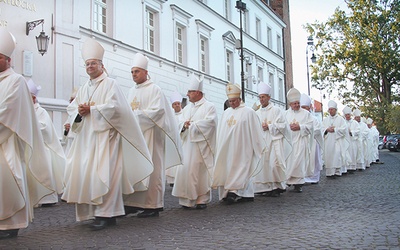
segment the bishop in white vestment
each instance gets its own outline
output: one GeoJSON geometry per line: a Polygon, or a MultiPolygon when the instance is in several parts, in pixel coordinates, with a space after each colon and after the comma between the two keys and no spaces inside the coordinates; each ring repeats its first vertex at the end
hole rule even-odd
{"type": "Polygon", "coordinates": [[[262,163],[262,167],[259,173],[254,178],[255,193],[265,194],[269,196],[277,197],[286,190],[286,158],[284,152],[284,140],[287,140],[287,124],[281,108],[275,106],[270,100],[270,96],[271,86],[262,82],[258,86],[258,93],[261,105],[261,107],[256,111],[261,123],[263,132],[263,137],[266,142],[266,151],[263,155],[262,163]]]}
{"type": "MultiPolygon", "coordinates": [[[[343,114],[344,114],[348,131],[347,135],[346,136],[349,142],[349,151],[348,149],[346,153],[347,159],[347,163],[345,166],[347,172],[350,173],[354,173],[355,170],[356,172],[357,160],[357,152],[359,144],[360,128],[358,122],[353,119],[352,120],[351,114],[352,116],[352,111],[347,105],[343,110],[343,114]]],[[[342,171],[344,170],[343,168],[342,171]]]]}
{"type": "Polygon", "coordinates": [[[342,175],[342,167],[346,160],[346,153],[349,147],[349,143],[346,136],[348,132],[348,129],[344,118],[337,114],[337,103],[332,100],[328,102],[328,108],[329,116],[323,120],[323,128],[322,130],[324,134],[324,161],[326,172],[326,176],[329,178],[334,178],[342,175]]]}
{"type": "Polygon", "coordinates": [[[249,201],[254,201],[254,176],[259,172],[262,167],[261,157],[266,147],[262,132],[261,123],[257,115],[253,109],[245,106],[240,97],[241,89],[237,84],[228,84],[226,90],[229,101],[230,107],[224,111],[217,132],[217,147],[213,181],[212,188],[218,188],[220,200],[225,200],[228,204],[232,204],[236,202],[249,201]]]}
{"type": "MultiPolygon", "coordinates": [[[[314,122],[313,139],[314,141],[310,150],[310,163],[311,171],[313,168],[313,175],[305,177],[305,183],[318,184],[320,179],[320,173],[323,167],[323,162],[322,158],[323,148],[322,125],[320,121],[313,115],[312,115],[314,122]]],[[[302,94],[300,100],[300,107],[308,111],[312,114],[312,104],[311,99],[307,94],[302,94]]]]}
{"type": "Polygon", "coordinates": [[[128,103],[130,103],[132,112],[138,119],[140,127],[151,155],[154,166],[154,170],[147,180],[143,184],[147,189],[124,197],[124,202],[127,213],[133,213],[139,210],[143,211],[137,215],[139,218],[154,217],[159,216],[159,211],[162,211],[164,206],[164,196],[166,179],[165,174],[165,169],[181,164],[181,149],[179,141],[178,127],[176,123],[174,115],[169,102],[159,86],[154,83],[149,77],[147,69],[148,65],[148,58],[138,52],[133,59],[133,65],[131,69],[132,77],[136,85],[130,89],[128,97],[128,103]],[[166,147],[169,143],[173,147],[166,147]]]}
{"type": "Polygon", "coordinates": [[[305,182],[305,177],[313,175],[314,168],[310,163],[310,153],[313,146],[314,140],[313,138],[314,120],[310,112],[300,108],[300,100],[301,94],[297,89],[293,88],[287,92],[287,98],[290,108],[285,112],[285,117],[289,127],[289,138],[292,148],[289,156],[287,160],[287,165],[288,169],[287,174],[287,184],[294,185],[294,190],[300,193],[305,182]]]}
{"type": "Polygon", "coordinates": [[[53,186],[55,186],[57,191],[50,195],[45,197],[40,200],[39,204],[43,206],[49,205],[49,206],[53,205],[58,202],[58,194],[62,194],[64,187],[64,181],[65,163],[66,161],[64,151],[55,129],[52,121],[49,114],[45,109],[41,107],[37,100],[37,95],[41,87],[35,85],[35,84],[31,78],[27,84],[33,100],[35,112],[38,119],[40,129],[43,137],[46,154],[42,156],[43,161],[47,161],[51,167],[51,171],[49,174],[52,176],[53,186]]]}
{"type": "Polygon", "coordinates": [[[370,130],[369,136],[370,138],[371,143],[370,146],[371,158],[370,156],[371,163],[374,163],[379,162],[379,151],[378,147],[379,143],[379,132],[376,127],[376,126],[373,125],[373,120],[370,118],[368,118],[367,121],[367,125],[370,130]]]}
{"type": "Polygon", "coordinates": [[[354,109],[353,112],[354,120],[358,123],[359,127],[359,131],[358,140],[355,142],[357,146],[356,167],[356,169],[360,171],[365,170],[364,155],[364,142],[363,138],[365,133],[363,132],[365,129],[365,124],[361,122],[361,111],[358,109],[354,109]]]}
{"type": "Polygon", "coordinates": [[[203,93],[203,80],[199,80],[193,74],[187,95],[190,102],[183,110],[183,121],[179,126],[181,133],[183,152],[183,165],[177,166],[176,181],[171,195],[179,197],[179,204],[185,208],[194,207],[198,209],[204,209],[211,200],[211,194],[212,174],[214,166],[214,157],[216,141],[217,119],[217,115],[215,106],[204,98],[203,93]]]}
{"type": "Polygon", "coordinates": [[[12,34],[3,28],[0,28],[0,92],[0,239],[4,239],[16,237],[20,228],[26,228],[33,219],[33,207],[38,204],[40,199],[55,192],[50,172],[51,166],[46,162],[42,162],[42,157],[45,153],[44,143],[40,130],[29,91],[24,77],[14,72],[10,66],[11,56],[15,47],[15,40],[12,34]]]}
{"type": "Polygon", "coordinates": [[[79,90],[75,99],[67,108],[68,114],[76,117],[71,125],[71,130],[77,133],[67,157],[65,180],[66,187],[62,199],[76,204],[76,217],[77,221],[96,219],[91,226],[92,230],[100,230],[116,224],[116,217],[125,214],[122,194],[131,194],[138,190],[134,186],[149,176],[153,169],[150,155],[136,118],[132,113],[124,95],[115,80],[108,77],[104,71],[103,59],[104,49],[95,39],[88,39],[83,46],[82,53],[86,66],[86,71],[90,78],[79,90]]]}
{"type": "MultiPolygon", "coordinates": [[[[174,111],[176,123],[178,126],[178,132],[179,130],[179,124],[183,123],[184,121],[183,117],[182,102],[182,97],[178,92],[174,92],[170,97],[171,104],[174,111]]],[[[167,183],[171,186],[173,186],[175,182],[176,169],[182,165],[178,165],[169,168],[165,170],[167,183]]],[[[171,140],[167,140],[167,144],[166,146],[173,149],[176,145],[172,143],[168,143],[168,142],[172,142],[171,140]]],[[[183,159],[183,154],[182,157],[183,159]]]]}

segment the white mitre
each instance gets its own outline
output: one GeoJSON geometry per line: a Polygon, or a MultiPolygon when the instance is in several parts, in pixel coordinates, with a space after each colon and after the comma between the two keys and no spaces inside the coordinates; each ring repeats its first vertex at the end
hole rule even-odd
{"type": "Polygon", "coordinates": [[[346,105],[343,109],[343,111],[342,111],[344,115],[349,114],[353,113],[352,112],[351,108],[347,106],[346,105]]]}
{"type": "Polygon", "coordinates": [[[90,38],[91,39],[87,39],[83,45],[82,50],[82,58],[83,58],[85,62],[90,59],[93,59],[102,61],[103,59],[104,53],[104,49],[102,45],[94,39],[90,38]]]}
{"type": "Polygon", "coordinates": [[[176,102],[180,102],[181,104],[182,100],[182,96],[179,94],[181,93],[175,92],[170,96],[170,100],[172,104],[176,102]]]}
{"type": "Polygon", "coordinates": [[[295,102],[296,101],[300,101],[301,93],[296,88],[292,88],[288,91],[287,95],[287,99],[289,103],[295,102]]]}
{"type": "Polygon", "coordinates": [[[353,112],[353,114],[356,118],[357,117],[361,116],[361,111],[359,109],[355,109],[353,112]]]}
{"type": "Polygon", "coordinates": [[[41,90],[41,86],[37,86],[31,78],[27,83],[28,88],[31,94],[35,96],[37,96],[39,91],[41,90]]]}
{"type": "Polygon", "coordinates": [[[309,96],[306,94],[302,93],[300,99],[300,105],[301,107],[304,106],[310,107],[311,105],[311,100],[310,96],[309,96]]]}
{"type": "Polygon", "coordinates": [[[0,53],[8,57],[11,57],[16,45],[16,41],[14,37],[10,32],[3,28],[0,28],[0,53]]]}
{"type": "Polygon", "coordinates": [[[201,79],[197,78],[193,73],[190,78],[190,85],[188,89],[190,91],[198,91],[203,92],[203,79],[201,79]]]}
{"type": "Polygon", "coordinates": [[[146,70],[148,69],[148,65],[149,59],[144,55],[140,53],[136,53],[133,58],[133,61],[132,68],[136,67],[139,68],[146,70]]]}
{"type": "Polygon", "coordinates": [[[240,85],[236,84],[234,84],[228,83],[226,87],[226,93],[228,98],[240,98],[241,94],[241,89],[240,85]]]}
{"type": "Polygon", "coordinates": [[[258,95],[264,94],[269,95],[270,95],[271,87],[271,86],[263,82],[260,82],[258,85],[258,95]]]}
{"type": "Polygon", "coordinates": [[[337,103],[335,101],[331,100],[328,102],[328,108],[332,108],[337,109],[337,103]]]}

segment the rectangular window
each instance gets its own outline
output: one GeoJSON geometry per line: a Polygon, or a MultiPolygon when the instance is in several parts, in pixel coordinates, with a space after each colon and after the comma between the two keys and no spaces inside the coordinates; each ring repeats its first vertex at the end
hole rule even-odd
{"type": "Polygon", "coordinates": [[[232,84],[233,80],[233,53],[231,51],[227,50],[226,53],[226,73],[227,81],[231,82],[232,84]]]}
{"type": "Polygon", "coordinates": [[[205,72],[203,73],[208,73],[208,39],[204,38],[205,37],[200,37],[200,71],[205,72]]]}
{"type": "Polygon", "coordinates": [[[107,32],[107,22],[106,24],[107,17],[106,13],[107,11],[107,7],[106,0],[94,0],[93,20],[93,29],[100,32],[105,33],[107,32]]]}
{"type": "Polygon", "coordinates": [[[281,56],[283,55],[282,48],[282,40],[280,35],[277,35],[277,54],[281,55],[281,56]]]}
{"type": "Polygon", "coordinates": [[[249,12],[247,11],[245,11],[243,15],[243,30],[246,32],[248,32],[248,24],[249,12]]]}
{"type": "Polygon", "coordinates": [[[260,81],[263,82],[264,81],[263,78],[263,68],[262,67],[258,67],[257,77],[258,77],[257,81],[260,82],[260,81]]]}
{"type": "Polygon", "coordinates": [[[271,49],[272,49],[272,31],[270,27],[267,27],[267,47],[271,49]]]}
{"type": "Polygon", "coordinates": [[[284,83],[282,78],[279,78],[279,100],[282,101],[284,100],[284,93],[285,95],[284,90],[284,83]]]}
{"type": "Polygon", "coordinates": [[[256,38],[260,43],[261,41],[261,23],[260,19],[256,18],[256,38]]]}
{"type": "MultiPolygon", "coordinates": [[[[276,89],[274,85],[274,75],[273,73],[269,73],[269,85],[270,85],[272,90],[276,89]]],[[[270,96],[275,98],[275,96],[272,92],[271,94],[273,94],[270,96]]]]}
{"type": "Polygon", "coordinates": [[[250,64],[246,63],[246,70],[245,75],[247,75],[246,79],[245,79],[247,83],[247,84],[246,88],[250,90],[253,90],[253,83],[252,68],[250,64]]]}
{"type": "Polygon", "coordinates": [[[145,46],[146,50],[153,52],[157,52],[156,50],[157,42],[156,35],[158,23],[157,19],[158,17],[158,13],[153,11],[149,9],[146,9],[146,13],[145,36],[145,46]]]}
{"type": "Polygon", "coordinates": [[[176,27],[175,37],[176,49],[176,62],[183,64],[184,64],[185,58],[185,27],[181,26],[177,24],[176,27]]]}
{"type": "Polygon", "coordinates": [[[225,18],[228,20],[230,20],[231,16],[230,18],[230,4],[231,0],[224,0],[224,10],[225,18]]]}

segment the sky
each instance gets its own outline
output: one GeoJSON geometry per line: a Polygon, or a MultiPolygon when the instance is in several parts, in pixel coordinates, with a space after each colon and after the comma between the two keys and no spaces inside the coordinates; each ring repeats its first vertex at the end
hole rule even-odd
{"type": "MultiPolygon", "coordinates": [[[[302,27],[307,23],[313,23],[317,20],[320,22],[325,22],[334,12],[337,7],[341,9],[346,9],[347,6],[344,0],[289,0],[292,48],[293,71],[294,83],[294,87],[304,94],[308,92],[307,76],[306,55],[307,40],[308,36],[306,30],[302,27]]],[[[314,88],[311,88],[311,83],[310,81],[311,97],[316,100],[321,101],[321,96],[320,91],[314,88]]],[[[326,96],[322,101],[324,105],[325,112],[329,98],[330,97],[326,96]]],[[[338,111],[340,111],[342,106],[339,100],[335,99],[332,95],[331,98],[338,102],[338,111]]],[[[312,55],[309,49],[309,57],[312,55]]]]}

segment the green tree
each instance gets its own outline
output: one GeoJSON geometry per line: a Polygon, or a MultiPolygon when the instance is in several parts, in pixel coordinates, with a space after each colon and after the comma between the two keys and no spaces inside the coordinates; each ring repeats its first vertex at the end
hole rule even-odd
{"type": "Polygon", "coordinates": [[[400,132],[400,125],[399,127],[400,119],[400,106],[398,105],[392,105],[392,107],[389,111],[388,113],[387,126],[389,132],[393,134],[399,134],[400,132]]]}
{"type": "Polygon", "coordinates": [[[330,94],[335,89],[338,93],[338,97],[342,99],[343,104],[359,107],[366,115],[374,120],[382,134],[393,131],[388,122],[388,116],[395,104],[399,104],[400,58],[399,48],[400,40],[400,0],[344,0],[347,4],[347,10],[336,9],[333,15],[325,22],[317,22],[313,24],[309,24],[305,27],[310,35],[316,37],[315,51],[317,56],[317,62],[312,65],[312,86],[323,88],[330,94]]]}

